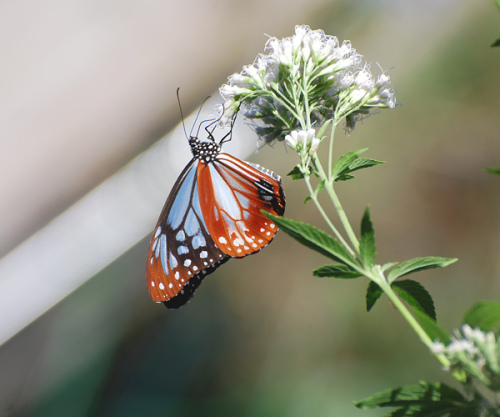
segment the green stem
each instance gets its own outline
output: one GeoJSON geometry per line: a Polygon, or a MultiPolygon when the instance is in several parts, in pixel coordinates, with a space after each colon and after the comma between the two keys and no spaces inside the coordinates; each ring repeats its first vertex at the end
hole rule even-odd
{"type": "Polygon", "coordinates": [[[356,257],[356,254],[348,244],[335,226],[331,221],[321,205],[315,192],[310,181],[310,176],[305,174],[304,178],[311,198],[312,199],[321,215],[332,231],[337,238],[350,254],[351,256],[356,257]]]}
{"type": "Polygon", "coordinates": [[[311,157],[317,169],[320,179],[325,181],[325,188],[335,208],[343,226],[355,250],[359,253],[359,243],[357,238],[337,195],[334,190],[332,182],[329,179],[324,171],[320,161],[316,153],[311,157]]]}
{"type": "Polygon", "coordinates": [[[303,83],[301,87],[302,89],[302,93],[304,101],[305,112],[306,116],[307,129],[311,129],[311,120],[310,116],[309,99],[308,94],[307,77],[305,72],[306,70],[306,65],[304,65],[303,70],[303,78],[302,76],[303,83]]]}
{"type": "Polygon", "coordinates": [[[334,136],[336,124],[331,127],[329,146],[329,150],[328,169],[328,180],[331,181],[331,177],[333,168],[333,154],[334,136]]]}
{"type": "MultiPolygon", "coordinates": [[[[388,297],[393,304],[398,310],[413,329],[423,343],[432,351],[433,342],[422,327],[393,290],[380,269],[377,268],[377,274],[369,273],[365,275],[373,280],[382,290],[388,297]]],[[[449,366],[450,364],[449,360],[442,354],[435,354],[435,355],[443,366],[449,366]]]]}
{"type": "Polygon", "coordinates": [[[275,88],[271,86],[271,90],[276,94],[273,96],[273,99],[281,103],[292,115],[294,117],[301,123],[301,126],[303,126],[305,122],[301,114],[299,114],[290,102],[289,102],[287,97],[282,94],[282,92],[275,88]]]}

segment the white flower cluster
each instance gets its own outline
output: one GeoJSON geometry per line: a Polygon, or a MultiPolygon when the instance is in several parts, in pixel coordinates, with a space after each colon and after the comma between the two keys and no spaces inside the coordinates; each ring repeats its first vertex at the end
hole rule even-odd
{"type": "Polygon", "coordinates": [[[285,141],[289,146],[300,154],[304,153],[304,155],[311,155],[315,153],[320,143],[320,139],[316,138],[316,133],[315,129],[310,129],[306,131],[298,130],[292,131],[290,134],[285,136],[285,141]]]}
{"type": "Polygon", "coordinates": [[[341,45],[336,37],[326,35],[320,30],[312,30],[307,26],[296,26],[294,36],[283,39],[270,38],[266,45],[267,54],[260,54],[252,65],[245,66],[242,71],[229,77],[228,82],[220,88],[220,93],[224,99],[222,123],[229,123],[236,112],[243,108],[248,118],[261,121],[256,130],[265,141],[282,140],[294,130],[306,131],[328,120],[333,120],[335,125],[342,119],[346,119],[348,128],[353,128],[356,120],[369,113],[369,108],[395,108],[396,100],[390,78],[384,73],[376,78],[371,74],[369,65],[362,63],[362,55],[358,54],[349,41],[344,41],[341,45]]]}
{"type": "Polygon", "coordinates": [[[493,332],[484,332],[479,329],[473,329],[465,323],[462,327],[462,332],[457,332],[448,345],[438,342],[433,343],[433,353],[438,354],[444,354],[449,360],[451,364],[450,368],[455,370],[459,369],[464,371],[470,375],[476,377],[484,383],[494,389],[500,389],[500,345],[493,332]]]}

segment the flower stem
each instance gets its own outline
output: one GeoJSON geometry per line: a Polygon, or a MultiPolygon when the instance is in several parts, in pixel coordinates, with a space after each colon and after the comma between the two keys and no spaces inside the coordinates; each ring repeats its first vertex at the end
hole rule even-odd
{"type": "MultiPolygon", "coordinates": [[[[433,342],[422,327],[393,290],[380,269],[377,265],[375,268],[376,274],[370,271],[366,276],[376,283],[388,297],[393,304],[412,328],[424,344],[432,351],[433,342]]],[[[443,354],[435,354],[442,365],[447,367],[451,365],[449,361],[443,354]]]]}
{"type": "Polygon", "coordinates": [[[351,256],[355,257],[356,253],[352,249],[345,240],[342,235],[331,221],[330,219],[324,210],[321,204],[318,199],[317,195],[314,190],[310,181],[310,176],[305,174],[304,178],[311,198],[312,199],[321,215],[332,231],[337,238],[350,254],[351,256]]]}
{"type": "Polygon", "coordinates": [[[320,179],[325,182],[325,188],[335,208],[343,226],[353,246],[358,253],[359,251],[359,243],[345,212],[335,191],[331,180],[327,176],[316,153],[312,155],[312,159],[314,164],[317,169],[320,179]]]}

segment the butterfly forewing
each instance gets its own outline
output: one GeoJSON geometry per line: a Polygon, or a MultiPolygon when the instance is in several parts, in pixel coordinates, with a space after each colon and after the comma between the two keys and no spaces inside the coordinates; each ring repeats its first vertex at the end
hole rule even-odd
{"type": "Polygon", "coordinates": [[[265,210],[273,214],[281,216],[284,212],[285,200],[280,177],[272,172],[257,165],[244,162],[228,154],[221,153],[216,157],[214,162],[209,164],[199,163],[197,170],[200,204],[206,226],[213,240],[222,252],[233,257],[243,257],[261,250],[272,240],[278,229],[276,225],[260,212],[265,210]]]}
{"type": "Polygon", "coordinates": [[[197,179],[197,166],[200,162],[194,158],[187,166],[177,180],[166,202],[154,231],[148,254],[147,271],[147,277],[149,292],[155,302],[164,302],[169,308],[178,308],[188,301],[205,276],[212,272],[221,264],[229,258],[214,243],[209,233],[201,211],[197,179]]]}

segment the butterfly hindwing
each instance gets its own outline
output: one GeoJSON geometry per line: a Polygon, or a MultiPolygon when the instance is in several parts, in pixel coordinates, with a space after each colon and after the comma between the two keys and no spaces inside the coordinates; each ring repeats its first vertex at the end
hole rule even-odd
{"type": "Polygon", "coordinates": [[[219,153],[214,162],[208,164],[200,163],[197,169],[200,203],[206,226],[213,240],[222,252],[233,257],[243,257],[261,250],[272,240],[278,229],[276,225],[260,212],[264,210],[280,216],[284,213],[285,199],[280,177],[271,171],[254,164],[247,163],[227,154],[219,153]]]}
{"type": "Polygon", "coordinates": [[[149,292],[155,302],[164,302],[168,308],[178,308],[188,301],[205,276],[212,272],[221,264],[229,259],[214,243],[208,231],[202,213],[199,198],[197,178],[197,166],[201,163],[194,157],[178,178],[165,204],[154,232],[148,253],[147,272],[147,277],[149,292]]]}

